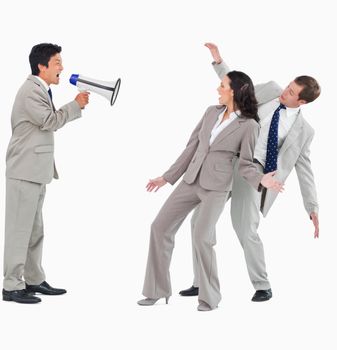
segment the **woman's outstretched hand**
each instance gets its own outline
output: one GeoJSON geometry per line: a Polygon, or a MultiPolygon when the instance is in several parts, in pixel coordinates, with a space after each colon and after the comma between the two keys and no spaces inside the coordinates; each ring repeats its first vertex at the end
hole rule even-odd
{"type": "Polygon", "coordinates": [[[148,192],[152,192],[154,190],[156,192],[163,186],[168,182],[162,177],[158,177],[154,179],[150,179],[147,185],[146,184],[146,188],[148,192]]]}
{"type": "Polygon", "coordinates": [[[276,192],[283,192],[284,189],[283,184],[273,178],[276,173],[276,171],[272,171],[274,172],[270,172],[264,175],[261,181],[261,183],[264,187],[272,190],[276,192]]]}

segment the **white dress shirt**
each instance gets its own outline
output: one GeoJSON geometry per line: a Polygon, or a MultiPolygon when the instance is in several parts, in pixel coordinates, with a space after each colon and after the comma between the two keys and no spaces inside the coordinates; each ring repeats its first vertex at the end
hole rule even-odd
{"type": "MultiPolygon", "coordinates": [[[[263,105],[258,109],[258,113],[261,119],[260,122],[261,127],[259,136],[255,147],[254,156],[264,167],[266,158],[268,135],[272,117],[276,109],[280,106],[280,102],[278,98],[263,105]]],[[[297,118],[300,107],[295,108],[291,108],[287,107],[286,109],[281,109],[278,130],[278,150],[281,147],[292,126],[297,118]]]]}
{"type": "Polygon", "coordinates": [[[229,117],[223,121],[222,121],[224,113],[225,113],[227,109],[226,107],[225,111],[222,111],[219,115],[217,120],[212,130],[209,143],[211,145],[217,136],[233,121],[238,117],[240,112],[238,111],[237,111],[230,113],[229,117]]]}

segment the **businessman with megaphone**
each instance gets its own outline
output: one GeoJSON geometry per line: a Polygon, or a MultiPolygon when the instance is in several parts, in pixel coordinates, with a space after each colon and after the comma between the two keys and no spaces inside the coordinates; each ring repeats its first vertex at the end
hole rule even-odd
{"type": "Polygon", "coordinates": [[[52,178],[58,178],[54,160],[54,132],[69,122],[81,117],[81,110],[89,103],[89,92],[80,92],[73,101],[56,110],[53,103],[50,85],[59,83],[61,73],[63,69],[60,46],[43,43],[33,47],[29,56],[30,65],[32,72],[17,93],[13,107],[11,119],[12,133],[6,156],[6,203],[5,226],[4,267],[3,300],[21,303],[39,303],[41,299],[33,295],[37,293],[52,295],[58,295],[66,293],[65,289],[53,288],[47,282],[41,263],[44,232],[43,231],[42,208],[47,184],[51,182],[52,178]]]}

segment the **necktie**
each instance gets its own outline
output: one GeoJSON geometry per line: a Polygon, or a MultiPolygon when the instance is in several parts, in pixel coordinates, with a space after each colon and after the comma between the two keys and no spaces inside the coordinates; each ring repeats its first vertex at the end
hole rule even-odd
{"type": "Polygon", "coordinates": [[[50,98],[52,102],[52,93],[50,87],[48,90],[48,93],[50,97],[50,98]]]}
{"type": "Polygon", "coordinates": [[[278,129],[280,114],[280,110],[282,109],[286,109],[286,107],[282,104],[280,104],[278,108],[275,110],[271,120],[271,122],[268,135],[267,146],[266,162],[264,170],[264,174],[269,172],[277,170],[278,145],[278,129]]]}

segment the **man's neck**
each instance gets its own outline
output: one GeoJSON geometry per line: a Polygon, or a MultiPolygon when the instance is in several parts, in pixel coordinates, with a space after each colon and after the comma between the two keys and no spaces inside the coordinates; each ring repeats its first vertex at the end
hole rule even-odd
{"type": "Polygon", "coordinates": [[[39,75],[36,77],[38,77],[45,82],[48,86],[49,88],[50,85],[46,80],[45,78],[39,75]]]}

